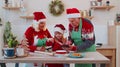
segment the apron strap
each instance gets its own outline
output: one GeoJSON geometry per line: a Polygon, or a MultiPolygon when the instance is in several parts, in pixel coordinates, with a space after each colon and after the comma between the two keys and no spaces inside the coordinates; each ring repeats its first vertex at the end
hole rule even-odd
{"type": "MultiPolygon", "coordinates": [[[[81,33],[82,25],[82,19],[80,17],[79,29],[78,29],[81,33]]],[[[74,27],[73,30],[75,31],[74,27]]]]}
{"type": "Polygon", "coordinates": [[[79,30],[81,33],[82,27],[82,19],[80,18],[79,30]]]}

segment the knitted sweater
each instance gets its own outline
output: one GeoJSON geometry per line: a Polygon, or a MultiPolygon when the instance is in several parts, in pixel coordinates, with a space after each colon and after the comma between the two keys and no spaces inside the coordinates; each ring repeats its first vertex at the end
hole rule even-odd
{"type": "Polygon", "coordinates": [[[36,47],[38,47],[33,45],[34,41],[34,36],[36,36],[37,35],[39,39],[50,38],[52,37],[48,30],[49,29],[38,31],[40,32],[36,32],[34,28],[32,27],[30,27],[26,30],[25,35],[28,40],[28,44],[30,49],[30,51],[34,52],[32,51],[36,50],[36,47]]]}
{"type": "MultiPolygon", "coordinates": [[[[83,34],[79,37],[82,37],[82,41],[84,42],[80,43],[80,45],[76,46],[76,50],[81,51],[79,50],[84,50],[92,46],[93,44],[94,46],[95,41],[94,28],[91,22],[92,21],[90,21],[87,19],[82,18],[82,27],[81,34],[83,34]]],[[[69,38],[68,36],[69,42],[70,40],[73,44],[74,43],[71,37],[71,35],[70,35],[73,29],[72,25],[70,23],[69,26],[69,38]]],[[[79,26],[74,29],[77,30],[78,30],[79,26]]]]}

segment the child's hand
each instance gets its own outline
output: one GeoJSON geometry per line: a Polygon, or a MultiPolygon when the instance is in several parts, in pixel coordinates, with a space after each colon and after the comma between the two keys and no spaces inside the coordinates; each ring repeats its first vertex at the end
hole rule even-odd
{"type": "Polygon", "coordinates": [[[69,45],[73,44],[72,43],[71,41],[68,41],[64,44],[69,45]]]}
{"type": "Polygon", "coordinates": [[[49,38],[48,37],[47,42],[52,42],[53,43],[54,42],[54,38],[49,38]]]}

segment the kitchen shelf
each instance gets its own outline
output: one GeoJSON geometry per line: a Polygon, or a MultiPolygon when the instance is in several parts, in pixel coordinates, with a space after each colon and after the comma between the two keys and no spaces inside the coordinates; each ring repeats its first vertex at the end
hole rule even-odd
{"type": "Polygon", "coordinates": [[[115,22],[115,25],[120,25],[120,22],[115,22]]]}
{"type": "Polygon", "coordinates": [[[93,16],[87,16],[83,18],[91,19],[90,20],[94,18],[93,16]]]}
{"type": "Polygon", "coordinates": [[[22,8],[20,7],[2,7],[5,9],[9,9],[14,10],[22,8]]]}
{"type": "Polygon", "coordinates": [[[35,17],[33,16],[20,16],[20,18],[27,19],[33,19],[35,17]]]}
{"type": "Polygon", "coordinates": [[[91,9],[97,10],[98,9],[105,10],[109,10],[115,6],[91,6],[91,9]]]}

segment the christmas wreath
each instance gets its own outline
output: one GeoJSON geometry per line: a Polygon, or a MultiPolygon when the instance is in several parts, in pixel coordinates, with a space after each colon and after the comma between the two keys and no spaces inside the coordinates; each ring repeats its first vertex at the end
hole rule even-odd
{"type": "Polygon", "coordinates": [[[53,0],[53,2],[52,0],[49,6],[49,10],[52,15],[57,16],[61,15],[64,11],[64,5],[61,1],[57,0],[53,0]]]}

